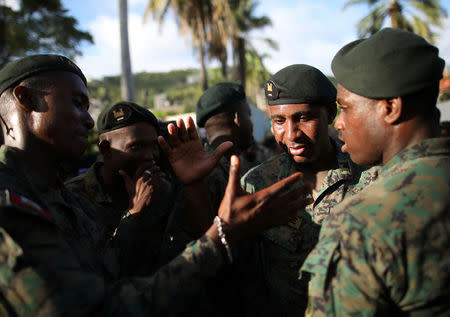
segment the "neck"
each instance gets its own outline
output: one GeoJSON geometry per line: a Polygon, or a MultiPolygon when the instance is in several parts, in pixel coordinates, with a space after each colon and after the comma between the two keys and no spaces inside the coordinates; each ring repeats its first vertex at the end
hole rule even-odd
{"type": "Polygon", "coordinates": [[[421,119],[416,118],[412,118],[412,119],[405,121],[393,126],[392,127],[389,132],[389,137],[386,137],[387,143],[383,151],[382,157],[382,161],[383,165],[390,161],[391,159],[405,148],[420,142],[426,139],[437,137],[435,130],[429,122],[425,122],[421,119]]]}
{"type": "Polygon", "coordinates": [[[61,162],[54,155],[49,155],[49,153],[53,153],[40,146],[28,146],[20,147],[16,145],[7,144],[5,145],[13,146],[22,150],[26,153],[25,160],[27,165],[31,167],[39,176],[47,182],[50,187],[56,187],[58,183],[58,173],[60,166],[61,162]]]}

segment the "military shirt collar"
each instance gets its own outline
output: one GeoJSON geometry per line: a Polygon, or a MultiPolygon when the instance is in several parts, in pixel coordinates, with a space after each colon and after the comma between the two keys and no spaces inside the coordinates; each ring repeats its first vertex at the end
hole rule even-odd
{"type": "MultiPolygon", "coordinates": [[[[45,193],[49,192],[51,188],[46,180],[41,177],[35,170],[26,163],[29,159],[29,155],[19,148],[2,145],[0,149],[0,161],[10,168],[16,173],[20,175],[18,178],[32,185],[37,191],[41,193],[45,193]]],[[[56,188],[60,188],[64,187],[62,180],[58,177],[56,188]]]]}
{"type": "Polygon", "coordinates": [[[333,185],[339,182],[348,180],[358,176],[356,165],[350,160],[349,155],[341,151],[341,144],[337,141],[332,138],[330,138],[331,143],[334,149],[338,166],[337,168],[329,170],[328,174],[323,181],[320,189],[318,195],[318,197],[325,191],[333,185]]]}

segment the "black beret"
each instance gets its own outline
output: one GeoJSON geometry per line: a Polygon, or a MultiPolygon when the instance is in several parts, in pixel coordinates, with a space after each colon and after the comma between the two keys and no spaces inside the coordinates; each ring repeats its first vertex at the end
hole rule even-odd
{"type": "Polygon", "coordinates": [[[101,134],[118,129],[140,122],[147,122],[154,126],[158,135],[160,130],[158,121],[156,117],[149,110],[138,105],[132,102],[127,102],[123,101],[115,104],[104,109],[100,114],[97,120],[97,127],[99,134],[101,134]]]}
{"type": "Polygon", "coordinates": [[[265,94],[268,100],[268,105],[297,104],[313,104],[324,105],[336,102],[336,89],[327,77],[319,70],[311,66],[303,64],[295,64],[286,67],[274,74],[265,84],[265,94]]]}
{"type": "Polygon", "coordinates": [[[207,89],[198,100],[196,110],[196,119],[198,127],[203,127],[208,118],[216,114],[227,111],[232,106],[241,101],[246,99],[244,88],[240,83],[234,82],[222,82],[214,85],[207,89]]]}
{"type": "Polygon", "coordinates": [[[53,71],[66,71],[74,73],[80,77],[87,87],[87,81],[81,70],[69,59],[61,55],[43,54],[39,55],[31,55],[16,60],[9,63],[0,70],[0,93],[27,78],[42,72],[53,71]]]}
{"type": "Polygon", "coordinates": [[[390,28],[385,28],[366,39],[362,39],[351,42],[338,51],[332,62],[332,70],[339,84],[352,92],[365,97],[376,99],[403,96],[419,91],[433,84],[437,83],[442,76],[445,61],[438,56],[438,49],[430,44],[423,38],[411,32],[390,28]]]}

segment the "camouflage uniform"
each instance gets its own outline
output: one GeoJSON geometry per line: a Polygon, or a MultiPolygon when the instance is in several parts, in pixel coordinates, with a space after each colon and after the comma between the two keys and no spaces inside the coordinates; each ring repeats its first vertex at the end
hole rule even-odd
{"type": "Polygon", "coordinates": [[[95,210],[99,227],[103,227],[105,238],[110,238],[116,229],[120,233],[116,238],[115,244],[120,244],[119,249],[126,253],[119,256],[120,265],[122,274],[144,275],[152,273],[161,265],[165,264],[179,254],[193,238],[184,229],[181,224],[182,219],[185,215],[185,204],[182,192],[175,189],[175,185],[167,181],[168,191],[158,192],[159,197],[156,203],[151,206],[149,210],[123,218],[125,210],[124,206],[128,206],[128,201],[118,204],[112,199],[103,182],[103,162],[96,162],[89,168],[87,172],[68,181],[66,185],[71,192],[88,200],[95,206],[95,210]]]}
{"type": "Polygon", "coordinates": [[[343,202],[331,215],[324,224],[319,243],[306,260],[301,270],[312,273],[310,285],[308,315],[378,316],[395,315],[428,316],[435,315],[450,316],[450,291],[450,195],[449,191],[450,177],[450,138],[445,139],[428,139],[404,149],[387,163],[380,172],[380,178],[369,187],[343,202]]]}
{"type": "MultiPolygon", "coordinates": [[[[333,140],[337,160],[339,167],[329,171],[322,184],[317,197],[312,205],[307,206],[297,219],[279,227],[272,228],[263,232],[261,242],[262,264],[264,268],[266,282],[274,311],[284,316],[298,316],[303,314],[307,305],[307,284],[309,279],[306,275],[299,279],[298,270],[308,254],[314,247],[318,240],[320,225],[330,212],[345,196],[356,192],[377,177],[376,168],[367,171],[361,176],[361,169],[349,160],[348,156],[339,151],[340,146],[333,140]]],[[[282,153],[252,169],[242,178],[241,182],[245,190],[252,193],[260,190],[298,171],[295,163],[289,154],[282,153]]]]}
{"type": "Polygon", "coordinates": [[[197,295],[204,290],[204,279],[216,274],[223,261],[222,256],[212,241],[205,236],[190,245],[175,259],[160,269],[153,275],[140,278],[120,277],[118,263],[111,248],[102,257],[96,249],[100,234],[95,221],[88,214],[95,214],[92,205],[81,197],[76,197],[60,183],[54,188],[50,188],[26,162],[26,153],[18,149],[2,146],[0,150],[0,226],[4,229],[0,243],[0,311],[2,315],[25,316],[96,315],[94,314],[136,316],[152,314],[159,315],[173,315],[189,311],[200,304],[195,301],[197,295]]]}
{"type": "Polygon", "coordinates": [[[95,162],[85,173],[75,177],[66,182],[66,186],[70,191],[87,199],[94,205],[97,214],[108,233],[112,234],[117,227],[122,217],[124,216],[128,202],[125,205],[125,209],[122,205],[115,204],[105,187],[103,180],[103,162],[95,162]]]}

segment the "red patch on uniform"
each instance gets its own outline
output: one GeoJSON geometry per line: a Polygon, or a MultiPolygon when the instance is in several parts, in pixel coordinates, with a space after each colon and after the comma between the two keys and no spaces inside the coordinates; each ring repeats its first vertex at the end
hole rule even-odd
{"type": "Polygon", "coordinates": [[[11,203],[24,207],[31,209],[37,212],[48,219],[51,220],[53,219],[52,215],[47,212],[43,209],[36,203],[25,197],[19,194],[10,191],[10,199],[11,203]]]}

